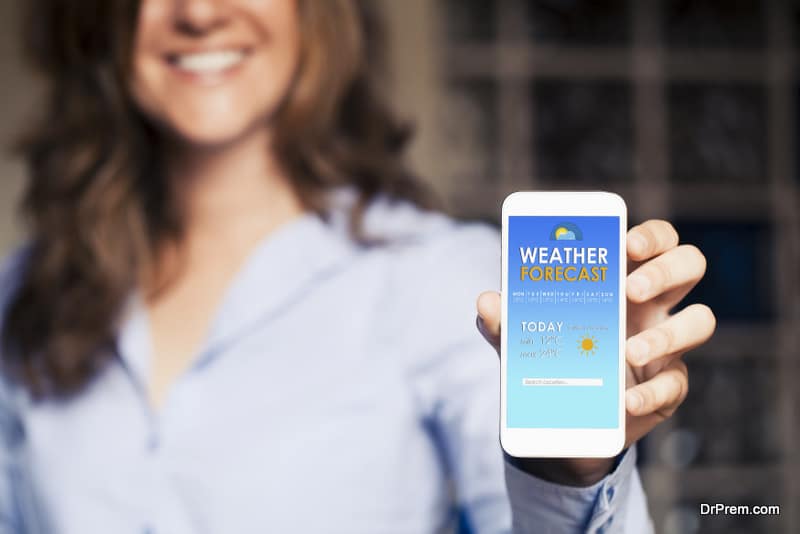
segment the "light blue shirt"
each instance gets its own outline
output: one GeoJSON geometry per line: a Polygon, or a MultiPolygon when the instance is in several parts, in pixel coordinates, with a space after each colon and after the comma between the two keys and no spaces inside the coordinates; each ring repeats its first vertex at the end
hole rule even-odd
{"type": "MultiPolygon", "coordinates": [[[[345,210],[351,195],[340,191],[328,221],[308,213],[283,225],[259,243],[230,285],[193,364],[172,386],[161,411],[151,409],[144,391],[151,351],[146,313],[137,292],[131,295],[119,330],[115,358],[83,392],[69,401],[33,403],[22,388],[5,381],[0,389],[0,533],[73,534],[434,533],[453,523],[455,501],[476,533],[535,532],[650,532],[652,528],[635,462],[635,448],[628,449],[612,473],[588,488],[565,487],[535,478],[504,462],[498,438],[499,368],[497,355],[475,329],[475,300],[480,291],[499,288],[499,235],[487,225],[458,223],[440,214],[424,212],[406,203],[372,202],[365,220],[368,235],[385,237],[385,245],[364,248],[351,242],[346,231],[345,210]]],[[[25,249],[11,256],[0,279],[0,306],[6,303],[24,267],[25,249]]]]}

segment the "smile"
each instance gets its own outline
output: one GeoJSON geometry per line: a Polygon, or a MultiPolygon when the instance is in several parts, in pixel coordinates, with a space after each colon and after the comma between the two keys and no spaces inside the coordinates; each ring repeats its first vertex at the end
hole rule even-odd
{"type": "Polygon", "coordinates": [[[171,55],[166,59],[170,64],[179,69],[188,73],[204,75],[224,72],[237,66],[242,63],[247,56],[247,51],[243,49],[230,49],[226,50],[220,50],[171,55]]]}

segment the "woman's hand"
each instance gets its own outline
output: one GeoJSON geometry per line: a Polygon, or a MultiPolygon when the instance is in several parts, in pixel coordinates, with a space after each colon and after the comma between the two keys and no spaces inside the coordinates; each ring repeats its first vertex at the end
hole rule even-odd
{"type": "MultiPolygon", "coordinates": [[[[628,303],[626,357],[627,362],[626,385],[626,448],[673,414],[686,397],[688,390],[688,371],[681,357],[684,353],[709,339],[715,328],[716,320],[709,306],[693,304],[671,315],[669,311],[697,284],[705,272],[706,259],[694,245],[678,245],[678,234],[672,225],[663,220],[651,220],[630,229],[627,240],[628,272],[626,287],[628,303]]],[[[611,468],[614,459],[572,458],[568,459],[526,459],[519,462],[521,467],[538,476],[556,482],[573,485],[589,485],[605,476],[611,468]]],[[[496,292],[483,292],[478,299],[478,328],[500,354],[500,295],[496,292]]]]}

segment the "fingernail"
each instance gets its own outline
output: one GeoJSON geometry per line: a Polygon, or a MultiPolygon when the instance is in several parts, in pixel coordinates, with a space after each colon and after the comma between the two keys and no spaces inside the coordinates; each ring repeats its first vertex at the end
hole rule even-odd
{"type": "Polygon", "coordinates": [[[650,283],[649,279],[645,276],[640,274],[632,274],[628,279],[627,283],[631,293],[636,296],[643,299],[646,295],[650,287],[650,283]]]}
{"type": "Polygon", "coordinates": [[[639,411],[643,404],[643,398],[640,393],[632,390],[629,390],[627,394],[627,404],[630,411],[639,411]]]}
{"type": "Polygon", "coordinates": [[[649,355],[650,348],[648,343],[641,339],[635,337],[628,340],[627,344],[629,353],[633,362],[634,363],[639,364],[644,363],[649,355]]]}
{"type": "Polygon", "coordinates": [[[645,239],[641,235],[637,233],[633,233],[628,236],[628,242],[631,249],[635,252],[639,253],[643,253],[645,249],[646,243],[645,239]]]}

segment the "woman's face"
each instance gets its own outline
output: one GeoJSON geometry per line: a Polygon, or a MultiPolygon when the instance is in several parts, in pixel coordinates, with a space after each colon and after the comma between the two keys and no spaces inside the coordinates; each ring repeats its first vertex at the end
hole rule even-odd
{"type": "Polygon", "coordinates": [[[296,0],[142,0],[133,51],[132,93],[138,106],[154,121],[188,143],[210,146],[228,143],[259,128],[266,128],[269,118],[280,104],[290,85],[298,62],[299,44],[296,0]]]}

